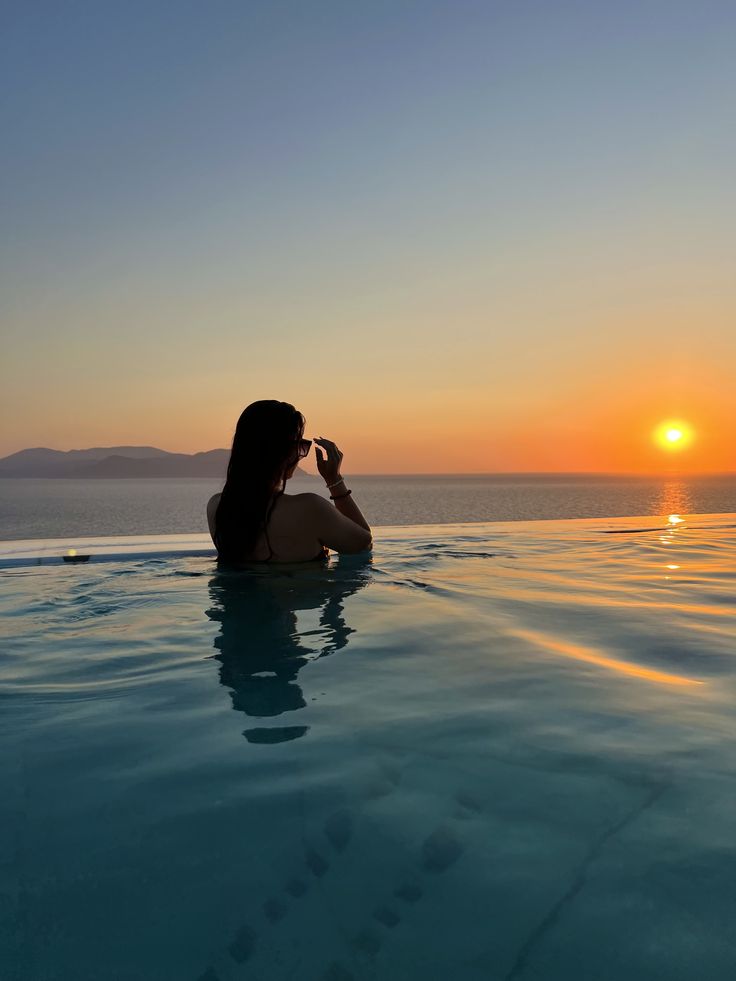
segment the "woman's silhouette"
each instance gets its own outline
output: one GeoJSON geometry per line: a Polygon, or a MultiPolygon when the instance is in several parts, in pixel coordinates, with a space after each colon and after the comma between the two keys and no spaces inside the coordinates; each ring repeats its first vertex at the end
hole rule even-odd
{"type": "Polygon", "coordinates": [[[208,501],[207,514],[209,527],[220,560],[231,565],[255,562],[298,562],[326,558],[328,548],[341,553],[357,553],[370,549],[372,542],[370,527],[351,495],[340,472],[343,455],[333,441],[324,438],[304,439],[305,418],[291,404],[272,400],[253,402],[244,410],[237,423],[224,489],[208,501]],[[307,455],[314,441],[317,468],[329,488],[334,506],[317,493],[289,495],[285,493],[286,482],[293,474],[300,459],[307,455]]]}
{"type": "MultiPolygon", "coordinates": [[[[369,580],[370,556],[339,560],[333,567],[323,569],[281,570],[235,570],[221,567],[208,584],[212,605],[206,612],[209,619],[220,623],[220,632],[213,642],[217,652],[213,657],[220,662],[220,682],[229,689],[233,708],[257,719],[269,719],[306,707],[303,693],[297,682],[298,672],[310,661],[344,649],[353,630],[346,622],[343,605],[345,599],[366,585],[369,580]],[[297,630],[297,613],[309,610],[320,610],[319,627],[305,635],[297,630]]],[[[275,727],[270,725],[248,728],[243,733],[250,743],[275,743],[297,738],[305,734],[307,726],[292,725],[275,727]]]]}
{"type": "MultiPolygon", "coordinates": [[[[208,501],[207,514],[210,532],[218,552],[218,571],[209,584],[212,606],[206,614],[222,625],[215,642],[222,683],[231,690],[233,708],[258,718],[272,718],[306,705],[296,677],[306,662],[345,647],[351,631],[343,617],[343,599],[366,584],[369,559],[342,560],[334,567],[285,566],[327,557],[329,548],[344,554],[366,552],[373,544],[370,528],[339,473],[343,455],[334,442],[324,438],[304,439],[305,418],[289,403],[265,400],[252,403],[243,411],[237,423],[224,489],[208,501]],[[317,493],[287,495],[284,490],[300,459],[307,455],[313,441],[318,471],[327,484],[334,506],[317,493]],[[317,641],[316,650],[307,645],[297,626],[297,611],[320,610],[320,629],[308,637],[317,641]],[[260,568],[253,563],[271,563],[274,568],[260,568]]],[[[250,742],[278,742],[303,736],[306,726],[248,728],[244,734],[250,742]]]]}

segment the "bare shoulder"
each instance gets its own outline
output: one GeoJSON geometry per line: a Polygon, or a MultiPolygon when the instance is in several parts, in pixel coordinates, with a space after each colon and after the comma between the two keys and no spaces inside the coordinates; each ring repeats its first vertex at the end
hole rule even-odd
{"type": "Polygon", "coordinates": [[[308,506],[320,506],[326,504],[330,507],[329,502],[324,496],[314,492],[303,492],[298,494],[288,495],[288,499],[295,502],[299,502],[308,506]]]}
{"type": "Polygon", "coordinates": [[[315,515],[318,514],[326,508],[331,508],[330,502],[320,494],[311,492],[303,492],[303,493],[284,495],[282,499],[288,502],[289,509],[292,513],[303,516],[315,515]]]}
{"type": "Polygon", "coordinates": [[[341,513],[330,501],[320,494],[306,492],[291,497],[291,504],[300,521],[307,523],[314,531],[320,544],[341,553],[354,553],[364,551],[371,546],[371,533],[356,522],[341,513]]]}
{"type": "Polygon", "coordinates": [[[206,512],[208,526],[213,542],[215,537],[215,516],[218,504],[221,497],[221,493],[217,493],[211,497],[207,503],[206,512]]]}

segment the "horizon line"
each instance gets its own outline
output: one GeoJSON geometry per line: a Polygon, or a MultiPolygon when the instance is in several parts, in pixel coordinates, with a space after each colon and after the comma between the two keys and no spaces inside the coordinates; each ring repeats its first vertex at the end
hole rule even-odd
{"type": "MultiPolygon", "coordinates": [[[[498,470],[496,471],[427,471],[395,472],[391,471],[361,472],[352,472],[352,476],[356,477],[379,476],[554,476],[603,476],[659,477],[736,476],[736,470],[668,471],[629,471],[595,470],[498,470]]],[[[308,476],[320,476],[306,471],[301,472],[308,476]]]]}
{"type": "MultiPolygon", "coordinates": [[[[667,479],[701,477],[736,477],[736,470],[666,471],[623,471],[601,470],[500,470],[494,471],[399,471],[350,472],[350,476],[355,478],[370,477],[550,477],[558,476],[575,477],[626,477],[667,479]]],[[[186,479],[215,480],[224,479],[225,475],[217,476],[175,474],[158,477],[135,476],[131,477],[119,476],[107,477],[63,475],[46,477],[38,476],[15,477],[0,472],[0,479],[81,479],[104,480],[145,479],[186,479]]],[[[303,477],[321,479],[319,474],[303,470],[298,473],[303,477]]]]}

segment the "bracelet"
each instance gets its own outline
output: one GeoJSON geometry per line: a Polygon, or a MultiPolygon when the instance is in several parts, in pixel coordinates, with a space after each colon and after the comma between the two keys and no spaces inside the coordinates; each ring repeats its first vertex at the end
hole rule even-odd
{"type": "Polygon", "coordinates": [[[331,484],[327,485],[327,489],[331,489],[341,483],[344,482],[344,478],[341,477],[340,479],[331,484]]]}
{"type": "Polygon", "coordinates": [[[334,496],[330,495],[330,499],[334,500],[338,500],[346,497],[352,494],[352,490],[347,490],[346,492],[340,495],[334,496]]]}

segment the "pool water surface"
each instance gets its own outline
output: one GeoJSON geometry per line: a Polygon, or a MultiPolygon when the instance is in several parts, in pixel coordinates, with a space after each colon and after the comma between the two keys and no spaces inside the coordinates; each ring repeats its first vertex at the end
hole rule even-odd
{"type": "Polygon", "coordinates": [[[736,646],[736,515],[378,528],[373,555],[331,559],[327,566],[221,571],[209,554],[137,557],[77,565],[19,566],[0,570],[0,770],[0,976],[7,981],[313,981],[482,981],[622,980],[731,981],[736,975],[736,646]]]}

